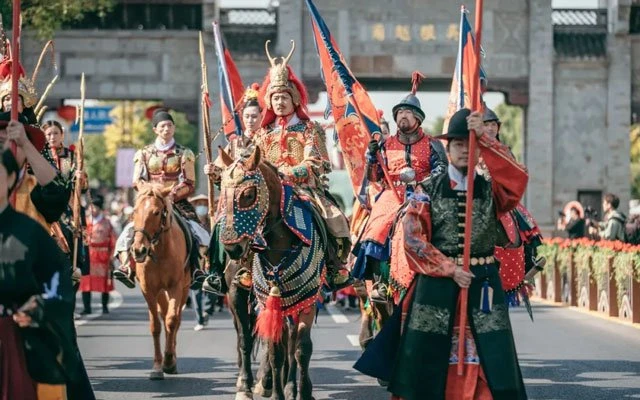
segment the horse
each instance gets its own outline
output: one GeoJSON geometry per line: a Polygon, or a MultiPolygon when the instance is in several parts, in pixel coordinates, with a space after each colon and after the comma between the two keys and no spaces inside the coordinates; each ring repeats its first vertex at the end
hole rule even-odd
{"type": "Polygon", "coordinates": [[[271,368],[271,400],[296,400],[298,392],[302,400],[312,400],[312,384],[309,374],[309,367],[313,346],[311,339],[311,330],[316,314],[316,302],[320,292],[324,269],[325,247],[317,222],[307,220],[310,238],[302,238],[294,233],[281,209],[291,188],[283,184],[274,166],[261,160],[261,151],[257,146],[249,156],[235,161],[221,148],[220,157],[226,167],[222,175],[220,205],[221,241],[229,258],[233,260],[241,260],[258,247],[252,266],[252,287],[262,309],[256,321],[256,332],[267,344],[266,361],[271,368]],[[297,377],[298,364],[300,368],[299,391],[297,377]]]}
{"type": "Polygon", "coordinates": [[[171,188],[165,188],[160,185],[148,183],[138,187],[139,191],[133,213],[134,238],[131,250],[135,264],[135,272],[148,307],[151,332],[154,344],[154,363],[149,376],[151,380],[164,380],[164,373],[177,374],[176,340],[181,321],[182,310],[187,298],[192,276],[187,264],[189,259],[185,235],[173,213],[173,207],[170,200],[166,197],[170,192],[171,188]],[[161,318],[164,323],[165,333],[165,348],[163,357],[160,346],[161,318]]]}

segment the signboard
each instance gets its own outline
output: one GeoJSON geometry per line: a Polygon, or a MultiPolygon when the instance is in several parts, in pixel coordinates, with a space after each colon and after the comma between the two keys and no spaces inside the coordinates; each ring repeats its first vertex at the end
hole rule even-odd
{"type": "MultiPolygon", "coordinates": [[[[84,134],[102,134],[106,126],[111,124],[112,120],[109,114],[113,107],[114,106],[98,106],[94,107],[85,107],[84,114],[84,134]]],[[[73,123],[70,128],[70,133],[79,133],[79,123],[73,123]]]]}
{"type": "Polygon", "coordinates": [[[132,187],[134,166],[134,156],[137,150],[133,148],[121,148],[117,150],[116,159],[116,186],[122,188],[128,188],[132,187]]]}

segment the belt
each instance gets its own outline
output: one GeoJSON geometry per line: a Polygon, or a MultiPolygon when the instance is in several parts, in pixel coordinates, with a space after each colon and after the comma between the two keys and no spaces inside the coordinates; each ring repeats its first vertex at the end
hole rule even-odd
{"type": "MultiPolygon", "coordinates": [[[[494,256],[488,256],[486,257],[471,257],[470,260],[470,265],[472,266],[483,265],[493,264],[496,260],[494,256]]],[[[463,265],[463,258],[464,257],[461,256],[457,257],[449,257],[452,261],[456,263],[456,265],[461,266],[463,265]]]]}

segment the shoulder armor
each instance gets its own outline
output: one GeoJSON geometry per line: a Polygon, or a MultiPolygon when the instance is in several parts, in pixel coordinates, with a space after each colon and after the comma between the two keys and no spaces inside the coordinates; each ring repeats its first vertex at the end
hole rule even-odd
{"type": "Polygon", "coordinates": [[[144,149],[143,149],[136,151],[136,152],[134,156],[134,163],[138,163],[142,160],[143,156],[144,149]]]}
{"type": "Polygon", "coordinates": [[[195,155],[191,149],[187,148],[182,148],[182,157],[187,161],[195,161],[195,155]]]}

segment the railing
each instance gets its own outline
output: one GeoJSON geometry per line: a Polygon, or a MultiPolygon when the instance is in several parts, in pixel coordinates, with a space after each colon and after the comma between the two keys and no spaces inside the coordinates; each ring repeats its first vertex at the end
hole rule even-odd
{"type": "Polygon", "coordinates": [[[264,44],[266,40],[270,40],[275,43],[278,35],[278,15],[277,8],[271,9],[220,9],[220,26],[225,38],[226,44],[233,55],[242,58],[256,58],[264,55],[264,44]]]}
{"type": "Polygon", "coordinates": [[[554,9],[552,12],[552,21],[555,31],[560,31],[569,30],[573,32],[586,31],[591,32],[598,31],[602,31],[606,32],[607,28],[607,9],[554,9]]]}
{"type": "Polygon", "coordinates": [[[548,300],[597,312],[636,324],[640,323],[640,247],[617,241],[594,241],[587,239],[567,239],[553,238],[545,241],[538,251],[539,255],[544,255],[547,260],[544,271],[536,277],[536,295],[548,300]]]}

